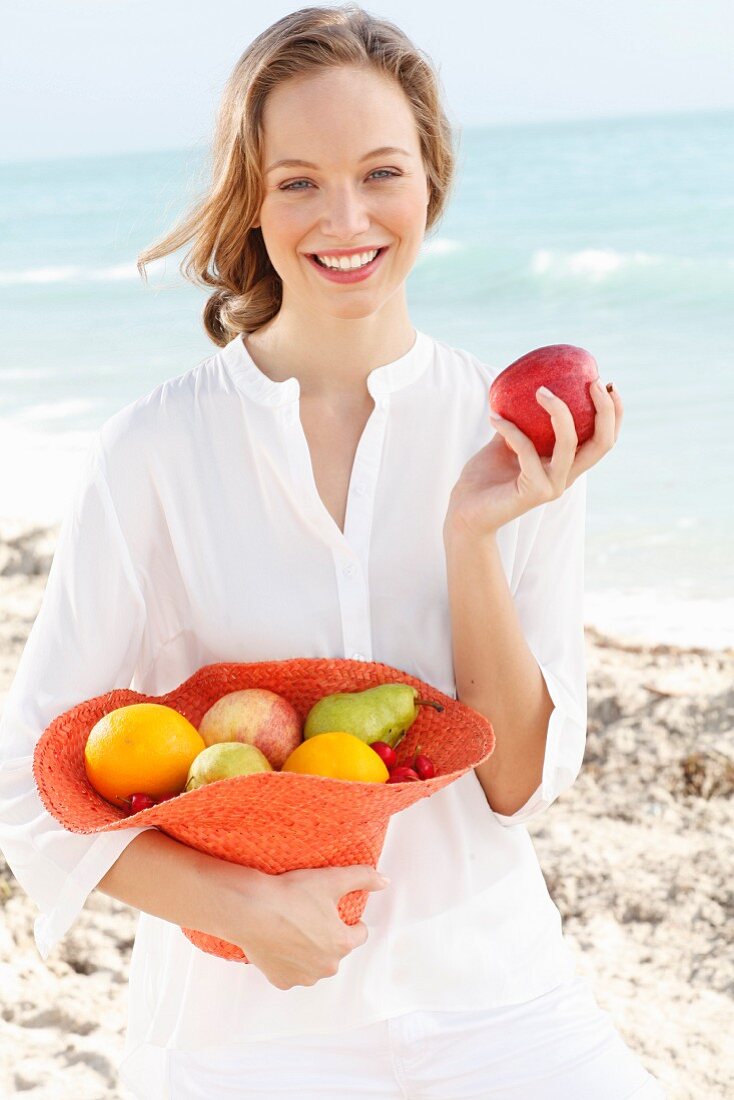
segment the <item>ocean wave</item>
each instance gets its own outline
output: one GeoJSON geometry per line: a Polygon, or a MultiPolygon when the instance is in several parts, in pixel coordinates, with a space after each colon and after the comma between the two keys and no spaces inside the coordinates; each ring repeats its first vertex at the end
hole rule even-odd
{"type": "Polygon", "coordinates": [[[39,368],[24,367],[20,368],[0,369],[0,379],[4,382],[17,381],[26,382],[30,380],[34,380],[54,378],[58,377],[58,368],[39,368]]]}
{"type": "Polygon", "coordinates": [[[531,261],[532,274],[580,275],[596,281],[629,267],[647,267],[664,263],[667,259],[663,256],[653,255],[639,251],[623,253],[608,249],[587,249],[572,253],[555,253],[545,248],[534,252],[531,261]]]}
{"type": "Polygon", "coordinates": [[[451,238],[438,238],[425,241],[421,248],[420,257],[429,257],[446,255],[455,253],[463,250],[465,246],[464,242],[451,238]]]}
{"type": "MultiPolygon", "coordinates": [[[[87,267],[76,265],[47,266],[22,270],[0,270],[0,285],[4,286],[88,282],[110,282],[136,280],[141,279],[135,263],[124,263],[102,267],[87,267]]],[[[152,263],[148,269],[149,275],[164,265],[152,263]]]]}
{"type": "Polygon", "coordinates": [[[612,588],[600,591],[585,591],[584,596],[584,622],[605,634],[618,639],[646,644],[665,643],[684,646],[699,646],[718,649],[734,649],[734,600],[723,593],[718,598],[686,597],[679,592],[653,587],[632,589],[612,588]]]}
{"type": "Polygon", "coordinates": [[[34,424],[20,424],[12,420],[0,418],[0,468],[13,470],[13,477],[0,479],[0,520],[21,520],[49,524],[60,524],[71,503],[74,491],[91,445],[96,433],[94,429],[44,431],[34,424]]]}
{"type": "MultiPolygon", "coordinates": [[[[110,364],[96,363],[87,367],[81,366],[64,366],[62,371],[56,366],[47,368],[24,366],[25,367],[0,368],[0,381],[4,383],[11,382],[17,382],[26,383],[30,381],[48,379],[58,379],[62,372],[66,380],[73,378],[91,379],[97,382],[101,376],[115,376],[120,374],[120,368],[110,364]]],[[[149,362],[153,365],[168,364],[168,359],[164,356],[149,356],[149,362]]]]}
{"type": "Polygon", "coordinates": [[[681,276],[691,280],[706,276],[729,278],[734,268],[734,259],[712,257],[700,258],[653,254],[638,250],[626,252],[609,249],[586,249],[570,252],[538,249],[531,255],[530,270],[533,276],[554,279],[573,279],[596,283],[619,276],[624,277],[637,274],[647,274],[652,270],[674,278],[681,276]]]}
{"type": "Polygon", "coordinates": [[[100,402],[95,400],[78,398],[37,404],[18,411],[13,418],[16,422],[25,423],[53,420],[62,420],[66,418],[86,413],[98,406],[100,402]]]}

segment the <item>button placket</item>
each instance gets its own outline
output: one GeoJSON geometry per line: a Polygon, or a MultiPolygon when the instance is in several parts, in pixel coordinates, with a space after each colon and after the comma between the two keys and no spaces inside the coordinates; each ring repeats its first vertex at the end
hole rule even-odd
{"type": "Polygon", "coordinates": [[[375,407],[365,427],[356,452],[349,484],[344,533],[340,531],[320,499],[314,481],[308,445],[300,420],[299,401],[294,400],[285,406],[284,413],[289,460],[294,483],[300,487],[304,506],[311,521],[331,550],[334,562],[342,625],[343,654],[359,653],[361,659],[372,660],[371,619],[368,582],[370,537],[374,507],[374,500],[386,427],[389,396],[380,394],[375,397],[375,407]]]}
{"type": "Polygon", "coordinates": [[[369,590],[369,548],[374,509],[374,501],[387,421],[387,396],[376,397],[375,406],[359,444],[351,473],[344,534],[345,540],[357,560],[344,559],[337,564],[339,579],[339,595],[342,618],[344,653],[356,660],[372,660],[371,617],[369,590]]]}

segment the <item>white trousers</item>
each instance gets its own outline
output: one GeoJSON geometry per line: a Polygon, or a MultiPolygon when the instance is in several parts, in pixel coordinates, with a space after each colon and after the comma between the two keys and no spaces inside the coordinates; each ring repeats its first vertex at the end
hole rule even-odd
{"type": "Polygon", "coordinates": [[[417,1011],[336,1034],[301,1036],[254,1042],[237,1049],[216,1047],[196,1052],[168,1050],[168,1100],[384,1100],[665,1100],[665,1092],[618,1033],[609,1014],[599,1006],[586,979],[578,974],[568,982],[531,1002],[481,1011],[417,1011]]]}

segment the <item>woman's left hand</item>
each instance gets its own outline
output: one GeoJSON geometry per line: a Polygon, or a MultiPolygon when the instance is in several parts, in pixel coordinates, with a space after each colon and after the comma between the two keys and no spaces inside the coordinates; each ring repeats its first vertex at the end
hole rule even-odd
{"type": "Polygon", "coordinates": [[[491,441],[468,461],[452,491],[444,528],[456,524],[479,537],[494,533],[500,527],[540,504],[556,499],[584,472],[588,470],[613,448],[620,433],[624,409],[619,394],[614,390],[610,393],[600,381],[589,388],[596,408],[595,429],[593,437],[579,447],[575,426],[570,409],[559,397],[537,394],[537,399],[550,415],[556,439],[552,457],[541,457],[530,439],[508,419],[489,417],[497,430],[491,441]]]}

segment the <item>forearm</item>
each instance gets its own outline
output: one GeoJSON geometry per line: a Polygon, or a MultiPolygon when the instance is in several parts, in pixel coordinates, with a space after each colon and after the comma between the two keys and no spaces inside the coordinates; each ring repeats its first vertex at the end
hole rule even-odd
{"type": "Polygon", "coordinates": [[[458,699],[491,720],[497,742],[491,757],[475,769],[491,808],[507,816],[521,808],[541,783],[547,733],[553,704],[540,668],[526,642],[503,568],[495,536],[476,537],[448,518],[444,531],[451,623],[453,660],[458,699]]]}
{"type": "Polygon", "coordinates": [[[251,876],[253,891],[260,874],[256,869],[237,866],[200,852],[158,831],[151,830],[140,834],[132,840],[98,884],[97,888],[106,894],[135,908],[181,926],[226,939],[233,924],[230,914],[232,905],[247,903],[247,877],[251,876]],[[234,885],[231,875],[237,875],[238,891],[230,890],[234,885]],[[245,886],[244,900],[242,894],[243,882],[245,886]]]}

